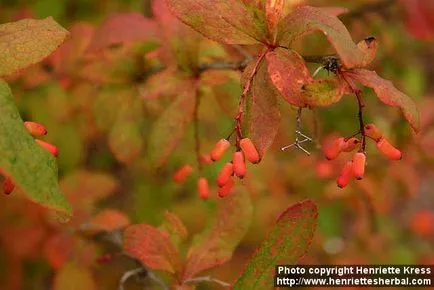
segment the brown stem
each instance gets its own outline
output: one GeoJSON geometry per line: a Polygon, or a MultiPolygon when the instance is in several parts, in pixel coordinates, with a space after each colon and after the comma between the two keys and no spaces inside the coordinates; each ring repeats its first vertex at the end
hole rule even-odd
{"type": "Polygon", "coordinates": [[[199,131],[199,121],[198,114],[200,103],[200,95],[197,93],[195,97],[195,104],[193,114],[194,135],[195,144],[195,148],[196,158],[198,166],[200,172],[202,171],[201,152],[200,146],[199,131]]]}
{"type": "Polygon", "coordinates": [[[242,70],[247,66],[250,61],[250,59],[246,59],[238,62],[222,62],[210,63],[200,64],[199,67],[199,73],[212,69],[215,70],[242,70]]]}

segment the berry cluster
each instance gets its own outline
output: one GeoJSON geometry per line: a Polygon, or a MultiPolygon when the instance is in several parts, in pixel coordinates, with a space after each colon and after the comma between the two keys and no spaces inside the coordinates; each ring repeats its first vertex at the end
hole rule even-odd
{"type": "MultiPolygon", "coordinates": [[[[349,183],[353,177],[358,180],[362,179],[365,173],[366,157],[363,146],[359,146],[362,142],[358,139],[354,137],[345,138],[341,137],[335,140],[331,145],[324,148],[325,157],[329,160],[333,160],[337,158],[341,152],[351,152],[358,149],[358,152],[354,154],[352,160],[347,162],[344,166],[339,177],[338,176],[337,183],[338,187],[345,188],[349,183]]],[[[377,149],[388,158],[392,160],[400,160],[402,157],[402,153],[397,149],[386,139],[381,131],[373,124],[368,124],[363,127],[362,137],[368,137],[376,142],[377,149]]]]}
{"type": "MultiPolygon", "coordinates": [[[[219,197],[224,197],[229,194],[234,184],[234,176],[243,179],[247,172],[246,160],[253,164],[256,164],[260,162],[260,156],[252,142],[249,138],[244,138],[239,141],[239,145],[237,151],[233,153],[232,160],[224,164],[219,173],[216,182],[219,188],[218,193],[219,197]]],[[[202,155],[200,159],[201,165],[207,165],[212,163],[221,159],[230,146],[230,142],[226,139],[222,139],[217,142],[209,155],[202,155]]],[[[197,186],[199,197],[205,200],[209,198],[210,192],[208,180],[204,177],[200,177],[197,182],[197,186]]],[[[174,181],[179,183],[184,181],[193,171],[193,167],[190,165],[185,165],[179,169],[173,176],[174,181]]]]}
{"type": "MultiPolygon", "coordinates": [[[[27,130],[32,136],[39,137],[43,136],[47,134],[47,129],[42,125],[38,123],[34,122],[26,121],[28,122],[24,122],[24,125],[27,130]]],[[[15,184],[13,180],[8,176],[3,173],[4,177],[2,187],[4,194],[8,195],[12,193],[15,188],[15,184]]],[[[55,157],[58,157],[59,151],[57,147],[47,142],[43,141],[39,139],[35,139],[35,142],[55,157]]]]}

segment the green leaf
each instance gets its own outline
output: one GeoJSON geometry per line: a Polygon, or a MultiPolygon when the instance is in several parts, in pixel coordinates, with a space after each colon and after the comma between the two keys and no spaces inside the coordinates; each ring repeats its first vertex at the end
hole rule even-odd
{"type": "MultiPolygon", "coordinates": [[[[272,84],[267,72],[267,63],[262,61],[253,80],[251,89],[246,99],[246,118],[248,135],[257,149],[261,157],[264,155],[267,150],[272,144],[279,130],[281,117],[277,98],[279,94],[272,84]]],[[[252,64],[243,72],[243,79],[250,75],[253,64],[252,64]]]]}
{"type": "Polygon", "coordinates": [[[42,60],[52,53],[68,36],[68,32],[57,23],[50,17],[41,20],[27,19],[0,25],[0,76],[4,76],[9,75],[38,62],[42,60]]]}
{"type": "Polygon", "coordinates": [[[251,260],[250,260],[241,276],[234,285],[233,290],[243,289],[256,290],[271,289],[273,278],[275,274],[275,266],[279,264],[295,264],[305,255],[313,238],[316,226],[318,212],[316,204],[311,200],[304,200],[291,206],[283,212],[277,220],[276,224],[267,238],[258,249],[251,260]]]}
{"type": "Polygon", "coordinates": [[[13,101],[10,89],[4,81],[0,80],[0,152],[1,156],[0,161],[0,167],[24,192],[33,201],[46,207],[57,211],[67,217],[71,215],[71,209],[66,199],[59,188],[58,181],[56,159],[36,143],[24,127],[23,122],[13,101]]]}
{"type": "Polygon", "coordinates": [[[386,105],[399,108],[406,119],[416,133],[420,131],[420,118],[419,111],[415,102],[408,96],[396,88],[391,81],[379,77],[376,72],[362,69],[359,69],[351,71],[345,73],[353,79],[374,90],[380,100],[386,105]]]}
{"type": "Polygon", "coordinates": [[[109,147],[118,161],[129,164],[133,162],[140,154],[144,146],[144,137],[142,133],[142,130],[144,118],[144,111],[142,105],[143,101],[136,96],[134,96],[130,93],[122,100],[122,104],[116,120],[109,134],[109,147]]]}
{"type": "Polygon", "coordinates": [[[204,232],[195,236],[188,252],[188,257],[184,272],[184,280],[195,277],[199,273],[203,271],[222,264],[228,261],[232,256],[234,250],[246,233],[250,225],[252,217],[252,207],[249,195],[245,190],[232,192],[230,196],[218,200],[218,207],[216,215],[208,224],[204,232]]]}
{"type": "Polygon", "coordinates": [[[324,33],[329,41],[335,49],[345,67],[349,68],[360,67],[364,61],[364,54],[353,41],[348,31],[342,22],[335,16],[326,12],[321,9],[308,6],[303,6],[296,9],[279,23],[277,43],[280,45],[285,46],[291,45],[296,39],[316,31],[320,31],[324,33]]]}
{"type": "Polygon", "coordinates": [[[266,58],[268,66],[268,71],[271,81],[286,101],[295,106],[300,107],[324,107],[338,102],[346,91],[347,87],[344,82],[339,81],[336,77],[324,80],[316,80],[312,78],[301,56],[294,51],[280,48],[267,54],[266,58]]]}
{"type": "Polygon", "coordinates": [[[160,116],[153,126],[149,136],[149,145],[148,152],[151,164],[153,164],[156,168],[162,166],[170,156],[184,135],[193,118],[196,95],[196,85],[192,82],[186,82],[179,88],[180,92],[179,95],[160,116]]]}
{"type": "Polygon", "coordinates": [[[206,0],[167,0],[167,4],[174,14],[182,21],[207,37],[216,41],[228,44],[256,44],[265,40],[266,36],[263,30],[258,26],[254,15],[240,0],[216,0],[212,1],[206,0]]]}

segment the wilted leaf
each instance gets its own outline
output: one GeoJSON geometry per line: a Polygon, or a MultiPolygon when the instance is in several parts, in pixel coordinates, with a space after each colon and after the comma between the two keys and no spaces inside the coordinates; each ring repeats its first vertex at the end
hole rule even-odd
{"type": "Polygon", "coordinates": [[[125,252],[138,260],[146,266],[154,270],[163,270],[171,273],[175,273],[181,269],[181,263],[179,254],[176,248],[172,243],[168,234],[163,231],[146,224],[131,225],[124,231],[124,250],[125,252]]]}
{"type": "Polygon", "coordinates": [[[118,44],[122,44],[127,42],[140,41],[146,41],[155,40],[157,32],[157,27],[154,20],[145,18],[142,14],[135,12],[128,13],[119,13],[110,15],[99,28],[95,30],[94,36],[88,48],[89,51],[94,51],[102,49],[118,44]]]}
{"type": "Polygon", "coordinates": [[[71,213],[71,209],[66,199],[63,195],[59,187],[58,182],[56,159],[36,143],[25,128],[22,120],[16,107],[12,99],[12,94],[9,87],[4,81],[0,80],[0,152],[1,156],[0,161],[0,167],[25,193],[31,200],[44,206],[69,216],[71,213]]]}
{"type": "Polygon", "coordinates": [[[196,97],[195,84],[186,81],[179,89],[180,92],[178,97],[171,103],[154,124],[149,136],[149,145],[148,152],[151,163],[155,166],[158,167],[165,163],[184,135],[193,118],[196,97]]]}
{"type": "Polygon", "coordinates": [[[184,272],[184,280],[191,278],[203,271],[222,264],[228,261],[232,256],[233,252],[246,233],[250,225],[252,216],[252,206],[248,192],[244,191],[236,191],[226,198],[218,200],[218,208],[214,217],[207,226],[204,232],[194,237],[191,248],[188,253],[188,260],[184,272]]]}
{"type": "Polygon", "coordinates": [[[372,88],[375,92],[380,100],[387,105],[390,106],[399,108],[415,132],[420,132],[420,119],[419,112],[417,106],[413,100],[405,94],[400,91],[395,87],[391,81],[379,77],[375,71],[371,71],[362,69],[346,72],[350,77],[368,87],[372,88]]]}
{"type": "Polygon", "coordinates": [[[266,58],[268,66],[268,73],[272,82],[283,98],[291,104],[298,107],[326,107],[339,101],[345,92],[346,86],[336,78],[324,80],[316,80],[312,78],[303,60],[295,51],[284,49],[278,49],[267,54],[266,58]]]}
{"type": "Polygon", "coordinates": [[[234,285],[233,290],[244,289],[254,290],[257,289],[269,289],[273,287],[270,284],[275,274],[275,266],[281,264],[295,264],[304,256],[308,249],[313,238],[318,213],[316,204],[311,200],[305,200],[291,206],[283,212],[277,220],[276,224],[267,238],[258,249],[251,260],[250,260],[241,276],[234,285]]]}
{"type": "Polygon", "coordinates": [[[142,100],[138,97],[131,94],[126,95],[121,104],[117,118],[109,134],[109,147],[118,161],[129,164],[134,161],[140,154],[144,145],[144,137],[142,133],[144,114],[142,100]]]}
{"type": "Polygon", "coordinates": [[[174,14],[182,21],[207,37],[220,42],[228,44],[256,44],[266,39],[264,30],[258,26],[254,16],[240,0],[217,0],[213,1],[203,0],[167,0],[168,5],[174,14]]]}
{"type": "Polygon", "coordinates": [[[57,23],[50,17],[42,20],[26,19],[0,25],[0,77],[11,74],[30,65],[34,64],[42,60],[52,53],[67,37],[68,32],[57,23]]]}
{"type": "Polygon", "coordinates": [[[78,290],[76,289],[85,290],[91,290],[98,289],[92,275],[90,268],[84,268],[72,262],[69,263],[64,265],[56,274],[54,281],[53,290],[78,290]]]}
{"type": "Polygon", "coordinates": [[[104,209],[92,218],[89,222],[84,225],[82,229],[87,233],[91,234],[95,234],[99,232],[104,232],[102,231],[108,232],[120,229],[127,227],[130,223],[128,216],[124,213],[120,211],[112,209],[104,209]]]}
{"type": "Polygon", "coordinates": [[[278,33],[278,44],[285,46],[292,45],[290,44],[300,37],[301,37],[316,31],[320,31],[324,33],[329,41],[335,49],[345,67],[349,68],[360,67],[363,61],[363,54],[353,41],[348,31],[342,22],[337,17],[325,12],[321,9],[307,6],[296,8],[296,9],[280,22],[278,33]]]}
{"type": "MultiPolygon", "coordinates": [[[[266,151],[272,144],[279,130],[281,117],[277,99],[278,93],[272,84],[267,74],[267,65],[265,61],[262,61],[253,80],[251,90],[246,99],[246,112],[245,116],[247,124],[248,137],[252,140],[260,155],[262,157],[266,151]]],[[[250,75],[253,64],[247,67],[243,74],[243,77],[250,75]]]]}

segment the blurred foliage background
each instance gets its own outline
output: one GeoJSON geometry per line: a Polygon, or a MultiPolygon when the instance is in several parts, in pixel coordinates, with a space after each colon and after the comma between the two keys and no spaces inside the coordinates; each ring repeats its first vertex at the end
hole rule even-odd
{"type": "MultiPolygon", "coordinates": [[[[147,153],[152,126],[173,98],[162,88],[164,83],[153,80],[154,90],[147,82],[162,64],[152,54],[162,44],[157,41],[142,41],[111,47],[101,53],[86,59],[82,56],[89,41],[85,33],[100,27],[109,14],[134,11],[152,17],[151,1],[83,0],[0,0],[0,15],[2,23],[23,18],[42,18],[51,16],[73,33],[70,48],[57,58],[53,57],[20,73],[9,80],[23,119],[42,123],[50,130],[46,139],[60,148],[58,161],[61,186],[74,208],[75,216],[68,226],[59,225],[46,218],[44,210],[23,199],[19,194],[0,198],[0,283],[2,289],[88,289],[81,285],[71,288],[59,283],[60,269],[64,262],[72,260],[89,271],[69,270],[68,279],[96,285],[96,289],[115,289],[122,274],[134,266],[132,261],[120,255],[105,265],[95,264],[95,258],[106,252],[119,251],[109,239],[77,237],[69,228],[84,221],[104,208],[113,208],[125,212],[133,223],[161,224],[166,210],[177,214],[192,234],[200,232],[215,209],[215,200],[201,201],[196,194],[197,172],[183,184],[173,183],[172,174],[183,164],[195,164],[195,148],[192,125],[165,165],[156,169],[149,164],[147,153]],[[148,89],[162,97],[147,98],[148,89]]],[[[310,146],[312,157],[297,151],[282,152],[279,148],[292,142],[294,138],[295,110],[282,103],[283,120],[278,137],[260,165],[249,168],[249,174],[238,187],[250,194],[254,210],[251,227],[229,263],[210,271],[210,275],[229,282],[237,278],[246,261],[264,238],[280,212],[290,204],[305,198],[313,198],[320,208],[319,224],[311,250],[301,263],[335,264],[340,263],[368,263],[393,264],[434,263],[434,196],[431,191],[434,184],[434,120],[432,116],[434,81],[434,46],[431,34],[417,35],[418,28],[409,27],[413,20],[422,16],[410,11],[404,1],[365,1],[309,0],[297,1],[316,6],[342,6],[356,12],[367,5],[372,8],[357,15],[341,17],[355,41],[374,35],[380,43],[379,53],[373,67],[379,75],[391,80],[420,105],[423,131],[415,137],[397,110],[381,105],[371,90],[365,90],[367,121],[376,123],[403,152],[404,160],[395,163],[386,160],[372,147],[368,148],[367,177],[341,191],[334,182],[346,157],[332,163],[326,162],[319,149],[321,141],[335,134],[350,135],[357,130],[357,104],[353,98],[347,96],[339,103],[328,108],[303,113],[303,127],[319,142],[310,146]],[[380,2],[391,2],[384,6],[374,6],[380,2]]],[[[217,140],[228,135],[231,130],[240,92],[239,72],[222,72],[209,76],[209,85],[203,85],[199,129],[202,152],[209,152],[217,140]]],[[[241,59],[239,53],[232,48],[205,41],[201,47],[200,62],[241,59]]],[[[296,44],[297,51],[304,55],[333,53],[323,35],[313,34],[296,44]]],[[[211,180],[215,179],[224,160],[206,170],[204,174],[211,180]]],[[[131,280],[126,289],[143,289],[143,284],[131,280]]],[[[219,289],[213,285],[201,285],[198,289],[219,289]]],[[[185,40],[181,40],[179,47],[186,47],[185,40]]],[[[430,19],[431,28],[434,32],[434,19],[430,19]]],[[[309,64],[312,72],[319,66],[309,64]]],[[[171,91],[177,92],[175,80],[171,91]]]]}

